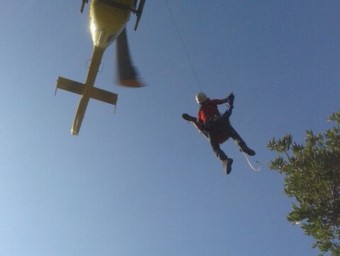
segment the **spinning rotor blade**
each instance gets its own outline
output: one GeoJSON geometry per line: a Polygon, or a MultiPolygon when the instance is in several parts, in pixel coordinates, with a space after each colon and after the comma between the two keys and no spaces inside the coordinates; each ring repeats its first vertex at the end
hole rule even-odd
{"type": "Polygon", "coordinates": [[[130,56],[127,39],[126,29],[124,29],[119,36],[116,43],[117,45],[117,72],[118,84],[128,87],[136,88],[144,86],[140,80],[138,79],[138,75],[136,70],[133,65],[130,56]]]}

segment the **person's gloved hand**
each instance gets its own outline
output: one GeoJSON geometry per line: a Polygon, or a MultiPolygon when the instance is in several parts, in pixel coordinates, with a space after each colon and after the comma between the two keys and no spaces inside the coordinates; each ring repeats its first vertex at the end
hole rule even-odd
{"type": "Polygon", "coordinates": [[[230,93],[230,94],[227,98],[228,101],[227,101],[229,105],[229,109],[230,107],[232,110],[233,107],[234,99],[235,97],[233,93],[230,93]]]}

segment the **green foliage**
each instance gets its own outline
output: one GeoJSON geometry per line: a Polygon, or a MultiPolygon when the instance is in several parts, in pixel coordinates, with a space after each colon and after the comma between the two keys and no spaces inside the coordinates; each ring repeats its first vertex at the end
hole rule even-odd
{"type": "Polygon", "coordinates": [[[292,205],[293,210],[289,214],[287,218],[291,223],[300,223],[306,234],[313,237],[315,241],[314,246],[319,248],[322,254],[329,253],[333,255],[340,255],[340,111],[332,114],[329,120],[336,123],[334,127],[328,130],[323,134],[315,134],[310,130],[306,131],[305,145],[300,145],[293,141],[293,136],[288,134],[280,139],[273,138],[268,144],[268,148],[277,153],[277,157],[269,163],[270,169],[277,171],[285,176],[285,186],[284,190],[287,195],[296,199],[296,203],[292,205]]]}

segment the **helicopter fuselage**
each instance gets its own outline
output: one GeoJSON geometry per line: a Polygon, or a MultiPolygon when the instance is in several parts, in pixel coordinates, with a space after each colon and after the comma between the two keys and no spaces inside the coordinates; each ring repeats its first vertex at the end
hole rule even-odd
{"type": "Polygon", "coordinates": [[[129,19],[131,11],[131,8],[135,0],[92,0],[91,2],[89,14],[89,24],[92,40],[95,47],[105,48],[111,44],[117,38],[124,28],[129,19]]]}

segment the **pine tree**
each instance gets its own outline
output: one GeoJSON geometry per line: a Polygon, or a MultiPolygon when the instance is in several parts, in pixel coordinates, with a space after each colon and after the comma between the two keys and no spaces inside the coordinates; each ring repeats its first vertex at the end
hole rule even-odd
{"type": "Polygon", "coordinates": [[[340,111],[332,114],[329,120],[336,123],[334,127],[328,130],[323,134],[319,133],[315,135],[312,130],[306,131],[305,145],[300,145],[293,141],[292,135],[288,134],[280,139],[273,138],[268,144],[269,149],[278,153],[277,157],[269,163],[269,168],[283,174],[285,179],[284,184],[284,191],[290,197],[295,198],[291,211],[287,217],[288,221],[300,224],[306,235],[314,237],[314,247],[318,247],[322,254],[330,253],[333,255],[340,255],[340,111]]]}

